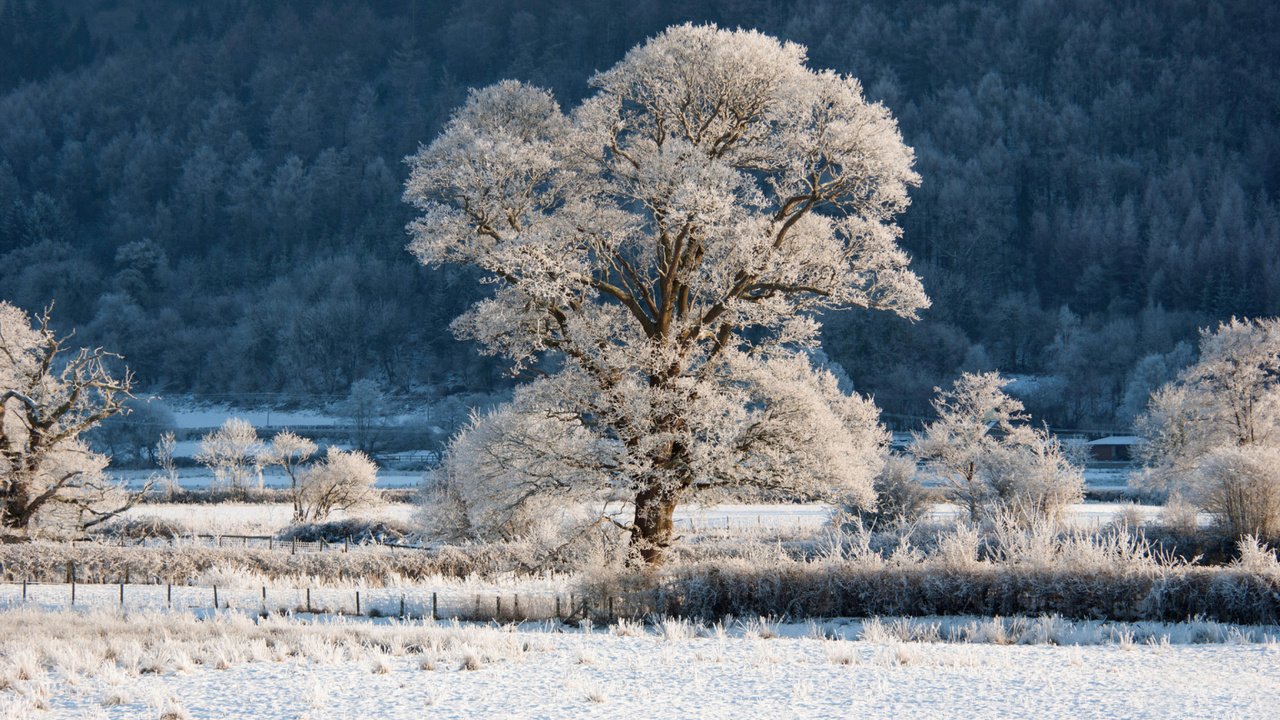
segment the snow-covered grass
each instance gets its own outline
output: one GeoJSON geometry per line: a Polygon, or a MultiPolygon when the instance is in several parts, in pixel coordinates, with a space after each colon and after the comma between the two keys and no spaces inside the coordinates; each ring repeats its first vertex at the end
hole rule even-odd
{"type": "Polygon", "coordinates": [[[1216,629],[1200,624],[1135,628],[1041,618],[1000,621],[972,618],[846,621],[784,626],[757,620],[706,625],[671,619],[650,627],[632,623],[586,630],[539,624],[505,627],[423,623],[319,622],[287,618],[255,620],[226,613],[202,619],[180,614],[50,613],[27,609],[0,614],[0,716],[17,720],[39,717],[185,718],[474,717],[687,717],[720,718],[761,717],[1274,717],[1274,695],[1280,687],[1280,646],[1255,628],[1216,629]],[[949,627],[975,630],[946,643],[949,627]],[[1017,637],[1013,624],[1032,629],[1017,637]],[[1046,643],[1078,642],[1066,648],[1046,643]]]}

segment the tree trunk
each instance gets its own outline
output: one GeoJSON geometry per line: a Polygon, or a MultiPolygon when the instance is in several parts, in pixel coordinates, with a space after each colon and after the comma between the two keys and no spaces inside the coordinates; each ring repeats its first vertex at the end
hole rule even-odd
{"type": "Polygon", "coordinates": [[[678,501],[678,491],[656,483],[638,493],[635,500],[634,530],[630,542],[632,550],[646,566],[657,566],[663,563],[666,551],[672,543],[674,532],[673,514],[678,501]]]}
{"type": "Polygon", "coordinates": [[[26,485],[20,481],[15,481],[3,502],[3,526],[11,530],[19,530],[25,532],[29,529],[30,523],[35,511],[31,506],[31,498],[26,485]]]}

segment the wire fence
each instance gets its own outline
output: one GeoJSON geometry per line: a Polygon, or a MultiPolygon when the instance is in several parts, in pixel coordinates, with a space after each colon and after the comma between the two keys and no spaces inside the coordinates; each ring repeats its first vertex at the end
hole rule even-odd
{"type": "Polygon", "coordinates": [[[644,618],[672,608],[659,593],[599,595],[544,590],[481,592],[460,590],[416,588],[327,588],[262,586],[253,588],[164,583],[158,578],[149,578],[141,582],[122,581],[114,584],[84,584],[70,580],[60,583],[22,581],[0,583],[0,607],[34,606],[49,609],[119,609],[123,611],[237,612],[261,616],[280,614],[318,615],[425,620],[493,621],[503,623],[546,620],[572,622],[584,620],[610,622],[620,618],[644,618]]]}
{"type": "Polygon", "coordinates": [[[71,540],[71,545],[99,545],[121,547],[210,547],[255,549],[275,551],[288,551],[292,554],[324,552],[347,552],[354,548],[362,550],[422,550],[430,548],[415,544],[388,542],[353,542],[349,537],[338,543],[323,539],[313,540],[284,539],[269,535],[217,534],[205,534],[197,533],[165,538],[120,538],[107,541],[92,538],[71,540]]]}

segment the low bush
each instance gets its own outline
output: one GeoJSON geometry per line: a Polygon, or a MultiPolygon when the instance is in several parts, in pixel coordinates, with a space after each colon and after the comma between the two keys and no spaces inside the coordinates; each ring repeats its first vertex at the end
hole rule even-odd
{"type": "Polygon", "coordinates": [[[355,517],[322,522],[297,524],[287,527],[276,536],[283,540],[316,541],[323,540],[330,543],[341,543],[348,540],[352,543],[401,543],[414,535],[414,529],[407,523],[388,518],[372,519],[355,517]]]}
{"type": "Polygon", "coordinates": [[[146,515],[139,515],[130,517],[118,518],[95,529],[93,535],[106,538],[132,540],[171,539],[191,534],[191,528],[185,524],[177,521],[146,515]]]}

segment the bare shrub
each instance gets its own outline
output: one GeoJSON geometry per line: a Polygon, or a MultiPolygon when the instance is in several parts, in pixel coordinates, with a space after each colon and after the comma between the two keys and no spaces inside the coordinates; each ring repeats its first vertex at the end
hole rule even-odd
{"type": "Polygon", "coordinates": [[[374,505],[381,497],[374,487],[377,476],[377,465],[362,451],[345,451],[332,446],[327,449],[324,459],[300,470],[297,479],[296,505],[299,519],[305,521],[325,520],[334,510],[347,510],[374,505]]]}
{"type": "Polygon", "coordinates": [[[1255,445],[1216,448],[1203,459],[1199,468],[1196,492],[1200,505],[1226,527],[1233,537],[1257,536],[1267,538],[1280,538],[1280,448],[1255,445]]]}
{"type": "Polygon", "coordinates": [[[932,504],[930,495],[920,483],[914,458],[891,454],[873,481],[877,504],[874,510],[864,510],[860,513],[864,523],[874,523],[878,524],[895,521],[914,522],[927,513],[932,504]]]}
{"type": "Polygon", "coordinates": [[[1167,528],[1189,535],[1198,531],[1198,510],[1196,506],[1186,501],[1181,493],[1175,492],[1169,495],[1162,506],[1159,519],[1160,523],[1167,528]]]}

